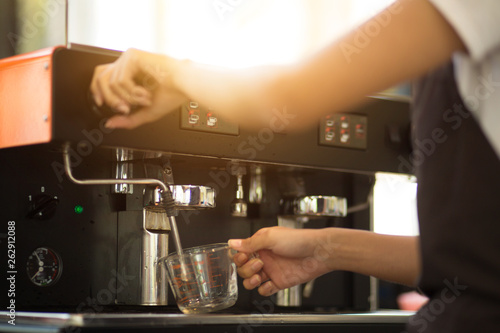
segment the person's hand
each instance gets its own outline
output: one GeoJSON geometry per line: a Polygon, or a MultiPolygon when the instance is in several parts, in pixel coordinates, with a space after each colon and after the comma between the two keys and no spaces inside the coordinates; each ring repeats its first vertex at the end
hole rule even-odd
{"type": "Polygon", "coordinates": [[[90,88],[97,106],[107,105],[116,111],[117,115],[107,120],[106,127],[111,128],[134,128],[146,123],[155,121],[176,108],[185,100],[185,96],[177,91],[171,84],[171,70],[174,60],[165,56],[132,49],[128,49],[114,63],[96,66],[90,88]]]}
{"type": "Polygon", "coordinates": [[[258,292],[264,296],[269,296],[280,290],[309,281],[330,271],[327,263],[329,246],[322,241],[320,229],[293,229],[281,227],[273,227],[259,230],[251,237],[243,240],[233,239],[228,242],[231,248],[239,251],[234,257],[234,261],[238,268],[238,274],[244,279],[243,284],[245,288],[250,290],[259,287],[258,292]]]}

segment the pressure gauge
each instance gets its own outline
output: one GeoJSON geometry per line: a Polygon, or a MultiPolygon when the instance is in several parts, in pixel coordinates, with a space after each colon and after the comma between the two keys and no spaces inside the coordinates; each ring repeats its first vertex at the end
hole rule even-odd
{"type": "Polygon", "coordinates": [[[40,247],[33,251],[32,254],[28,257],[27,266],[27,274],[33,284],[42,287],[50,286],[56,283],[62,272],[62,262],[60,256],[54,251],[45,247],[40,247]]]}

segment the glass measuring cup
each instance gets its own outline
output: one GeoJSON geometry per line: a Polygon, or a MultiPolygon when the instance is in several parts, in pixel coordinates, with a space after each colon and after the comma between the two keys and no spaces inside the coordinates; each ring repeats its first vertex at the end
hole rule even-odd
{"type": "Polygon", "coordinates": [[[181,311],[186,314],[204,313],[216,311],[227,308],[235,304],[238,295],[237,284],[236,267],[231,257],[237,252],[224,243],[220,243],[202,246],[192,248],[184,249],[181,255],[177,253],[172,253],[161,259],[161,263],[166,270],[170,286],[178,306],[181,311]]]}

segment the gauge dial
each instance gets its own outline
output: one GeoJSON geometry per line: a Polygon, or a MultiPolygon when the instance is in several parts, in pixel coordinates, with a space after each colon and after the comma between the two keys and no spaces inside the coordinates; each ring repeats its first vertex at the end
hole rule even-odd
{"type": "Polygon", "coordinates": [[[33,251],[32,254],[28,257],[27,266],[27,273],[32,283],[41,287],[50,286],[56,283],[62,272],[62,262],[60,256],[54,251],[45,247],[40,247],[33,251]]]}

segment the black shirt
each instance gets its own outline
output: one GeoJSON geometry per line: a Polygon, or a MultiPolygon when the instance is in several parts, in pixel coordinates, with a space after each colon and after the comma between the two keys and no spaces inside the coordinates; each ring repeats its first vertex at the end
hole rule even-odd
{"type": "Polygon", "coordinates": [[[417,202],[420,228],[421,250],[423,264],[419,287],[430,297],[430,301],[408,322],[408,332],[500,332],[500,160],[484,135],[473,116],[467,109],[459,94],[454,77],[452,64],[448,64],[421,80],[415,87],[415,100],[412,117],[414,149],[412,159],[418,183],[417,202]]]}

